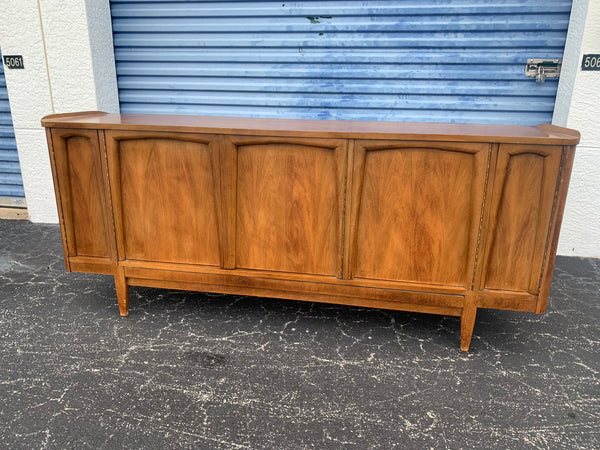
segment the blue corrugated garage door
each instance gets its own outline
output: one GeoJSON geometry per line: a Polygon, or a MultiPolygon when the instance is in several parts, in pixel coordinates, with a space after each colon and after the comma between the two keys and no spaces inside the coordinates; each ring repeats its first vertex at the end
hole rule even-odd
{"type": "Polygon", "coordinates": [[[536,124],[551,121],[558,82],[553,78],[540,85],[523,74],[527,58],[562,58],[571,7],[571,0],[499,0],[313,1],[292,2],[111,0],[111,9],[121,111],[125,113],[151,113],[335,119],[536,124]]]}
{"type": "MultiPolygon", "coordinates": [[[[24,206],[25,202],[23,186],[20,169],[15,138],[4,72],[4,66],[0,62],[0,206],[24,206]]],[[[0,53],[0,61],[3,56],[0,53]]]]}

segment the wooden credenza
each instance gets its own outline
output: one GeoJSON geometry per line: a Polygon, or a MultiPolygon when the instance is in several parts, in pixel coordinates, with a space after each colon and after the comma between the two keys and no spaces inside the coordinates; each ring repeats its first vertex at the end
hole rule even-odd
{"type": "Polygon", "coordinates": [[[477,308],[496,308],[543,313],[546,307],[561,221],[578,132],[550,125],[521,126],[286,120],[115,114],[87,112],[44,117],[54,178],[67,270],[114,275],[120,314],[128,314],[128,287],[132,285],[263,296],[461,316],[461,350],[469,349],[477,308]]]}

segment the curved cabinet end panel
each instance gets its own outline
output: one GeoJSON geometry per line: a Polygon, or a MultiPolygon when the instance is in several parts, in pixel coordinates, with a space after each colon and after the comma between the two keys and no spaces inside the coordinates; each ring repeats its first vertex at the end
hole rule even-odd
{"type": "Polygon", "coordinates": [[[53,129],[51,133],[53,146],[53,154],[57,185],[61,219],[66,237],[69,258],[110,258],[108,209],[106,205],[104,175],[97,130],[53,129]]]}
{"type": "Polygon", "coordinates": [[[536,146],[504,144],[500,146],[491,207],[491,219],[488,234],[487,255],[482,283],[484,289],[522,292],[537,295],[539,291],[542,268],[549,243],[549,231],[551,224],[553,210],[557,199],[555,194],[559,177],[562,147],[556,146],[536,146]]]}

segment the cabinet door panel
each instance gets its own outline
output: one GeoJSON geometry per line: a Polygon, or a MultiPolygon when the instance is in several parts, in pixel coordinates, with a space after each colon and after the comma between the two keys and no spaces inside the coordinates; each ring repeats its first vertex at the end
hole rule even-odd
{"type": "Polygon", "coordinates": [[[354,277],[398,281],[471,287],[478,231],[481,218],[486,172],[490,149],[489,144],[455,144],[416,142],[357,141],[355,145],[352,209],[354,216],[355,253],[352,264],[354,277]]]}
{"type": "Polygon", "coordinates": [[[484,267],[484,288],[489,289],[500,289],[529,292],[537,295],[553,205],[554,193],[557,187],[562,147],[519,145],[504,144],[500,146],[491,206],[492,210],[486,265],[484,267]]]}
{"type": "Polygon", "coordinates": [[[211,265],[220,265],[220,244],[218,220],[218,149],[217,140],[214,136],[151,132],[127,132],[107,131],[106,136],[111,184],[115,208],[120,259],[126,259],[211,265]]]}
{"type": "Polygon", "coordinates": [[[98,134],[96,130],[83,130],[53,129],[51,133],[56,169],[56,173],[60,194],[60,200],[66,235],[69,256],[109,257],[106,208],[101,160],[98,139],[98,134]]]}
{"type": "Polygon", "coordinates": [[[235,180],[235,201],[236,205],[235,230],[235,267],[245,268],[328,275],[337,275],[341,272],[342,218],[346,164],[346,142],[342,140],[224,137],[224,147],[229,161],[235,161],[235,170],[230,171],[235,180]]]}

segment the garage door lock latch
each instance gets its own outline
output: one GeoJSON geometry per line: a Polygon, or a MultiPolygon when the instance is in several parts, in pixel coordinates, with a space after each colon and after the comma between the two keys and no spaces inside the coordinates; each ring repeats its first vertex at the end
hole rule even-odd
{"type": "Polygon", "coordinates": [[[547,78],[555,78],[559,77],[561,68],[562,60],[558,59],[527,59],[525,71],[525,76],[535,78],[536,83],[544,83],[547,78]]]}

